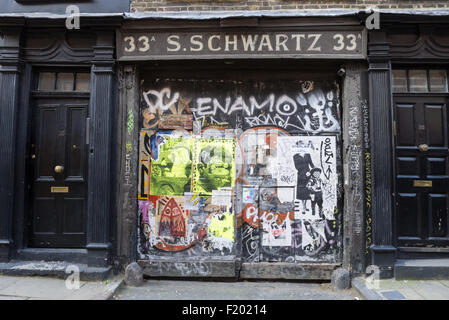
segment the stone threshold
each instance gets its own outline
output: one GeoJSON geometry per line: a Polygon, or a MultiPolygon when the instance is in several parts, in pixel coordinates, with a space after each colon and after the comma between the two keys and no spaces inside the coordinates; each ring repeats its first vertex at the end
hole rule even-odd
{"type": "Polygon", "coordinates": [[[342,265],[338,263],[296,263],[274,262],[242,262],[237,258],[232,260],[206,259],[178,259],[174,260],[162,259],[140,260],[137,261],[142,269],[145,276],[154,277],[165,277],[169,278],[173,277],[188,278],[194,277],[199,278],[234,278],[235,280],[246,279],[263,279],[296,280],[330,280],[333,271],[342,265]]]}

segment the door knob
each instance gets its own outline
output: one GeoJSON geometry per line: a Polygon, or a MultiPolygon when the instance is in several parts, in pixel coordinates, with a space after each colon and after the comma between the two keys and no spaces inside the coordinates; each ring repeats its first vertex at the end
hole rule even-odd
{"type": "Polygon", "coordinates": [[[62,173],[64,171],[64,167],[60,165],[56,165],[58,166],[55,166],[54,171],[57,173],[62,173]]]}
{"type": "Polygon", "coordinates": [[[418,146],[419,150],[419,151],[424,152],[428,151],[429,150],[429,146],[426,144],[422,144],[418,146]]]}

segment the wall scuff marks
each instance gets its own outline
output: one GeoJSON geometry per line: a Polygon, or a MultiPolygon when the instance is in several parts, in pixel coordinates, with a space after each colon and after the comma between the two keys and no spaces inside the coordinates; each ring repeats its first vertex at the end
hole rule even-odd
{"type": "Polygon", "coordinates": [[[371,170],[371,155],[370,146],[369,123],[369,113],[368,104],[365,102],[362,107],[363,119],[363,133],[364,137],[363,141],[364,143],[365,157],[365,253],[367,257],[367,261],[370,261],[370,247],[373,242],[372,235],[373,235],[372,228],[371,196],[372,185],[371,170]]]}
{"type": "Polygon", "coordinates": [[[343,266],[355,274],[359,274],[364,272],[365,259],[365,218],[364,214],[365,210],[365,189],[364,178],[366,173],[364,168],[365,160],[365,153],[364,142],[366,135],[365,127],[367,120],[364,115],[366,107],[366,101],[364,98],[365,87],[363,85],[363,74],[361,66],[355,63],[350,63],[345,66],[346,70],[346,75],[343,82],[343,103],[344,107],[343,114],[343,126],[347,129],[343,131],[343,156],[344,178],[344,193],[345,191],[344,204],[345,211],[344,220],[345,248],[343,258],[343,266]]]}
{"type": "Polygon", "coordinates": [[[190,259],[197,260],[241,257],[243,262],[324,262],[335,263],[341,260],[342,243],[341,234],[341,155],[339,151],[341,123],[339,89],[337,83],[329,81],[249,81],[178,79],[148,79],[143,80],[141,107],[139,194],[139,215],[140,219],[138,252],[141,260],[168,259],[190,259]]]}

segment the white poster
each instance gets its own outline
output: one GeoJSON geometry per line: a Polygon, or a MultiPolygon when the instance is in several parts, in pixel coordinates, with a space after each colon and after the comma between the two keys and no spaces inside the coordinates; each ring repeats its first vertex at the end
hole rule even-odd
{"type": "Polygon", "coordinates": [[[212,190],[212,205],[222,206],[226,206],[228,207],[232,205],[232,191],[224,188],[220,190],[212,190]]]}
{"type": "Polygon", "coordinates": [[[334,213],[337,206],[337,186],[338,180],[336,164],[336,140],[335,136],[283,136],[278,138],[277,166],[276,177],[280,186],[295,186],[295,219],[319,220],[323,219],[334,220],[334,213]]]}
{"type": "Polygon", "coordinates": [[[272,219],[264,217],[262,219],[263,232],[262,243],[263,246],[291,246],[292,242],[291,227],[291,222],[288,216],[279,224],[278,223],[274,213],[272,219]]]}

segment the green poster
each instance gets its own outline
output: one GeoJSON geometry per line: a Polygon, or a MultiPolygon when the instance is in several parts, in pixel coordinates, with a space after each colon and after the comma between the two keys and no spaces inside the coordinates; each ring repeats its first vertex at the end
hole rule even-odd
{"type": "Polygon", "coordinates": [[[218,190],[225,187],[233,188],[235,179],[235,140],[231,139],[219,139],[209,138],[194,139],[194,161],[193,192],[197,192],[201,195],[212,195],[212,190],[218,190]]]}
{"type": "Polygon", "coordinates": [[[179,138],[172,137],[168,136],[164,136],[164,142],[159,147],[160,149],[158,159],[151,161],[150,186],[150,195],[171,196],[183,196],[185,192],[190,192],[192,168],[191,154],[192,146],[192,138],[178,137],[179,138]]]}

